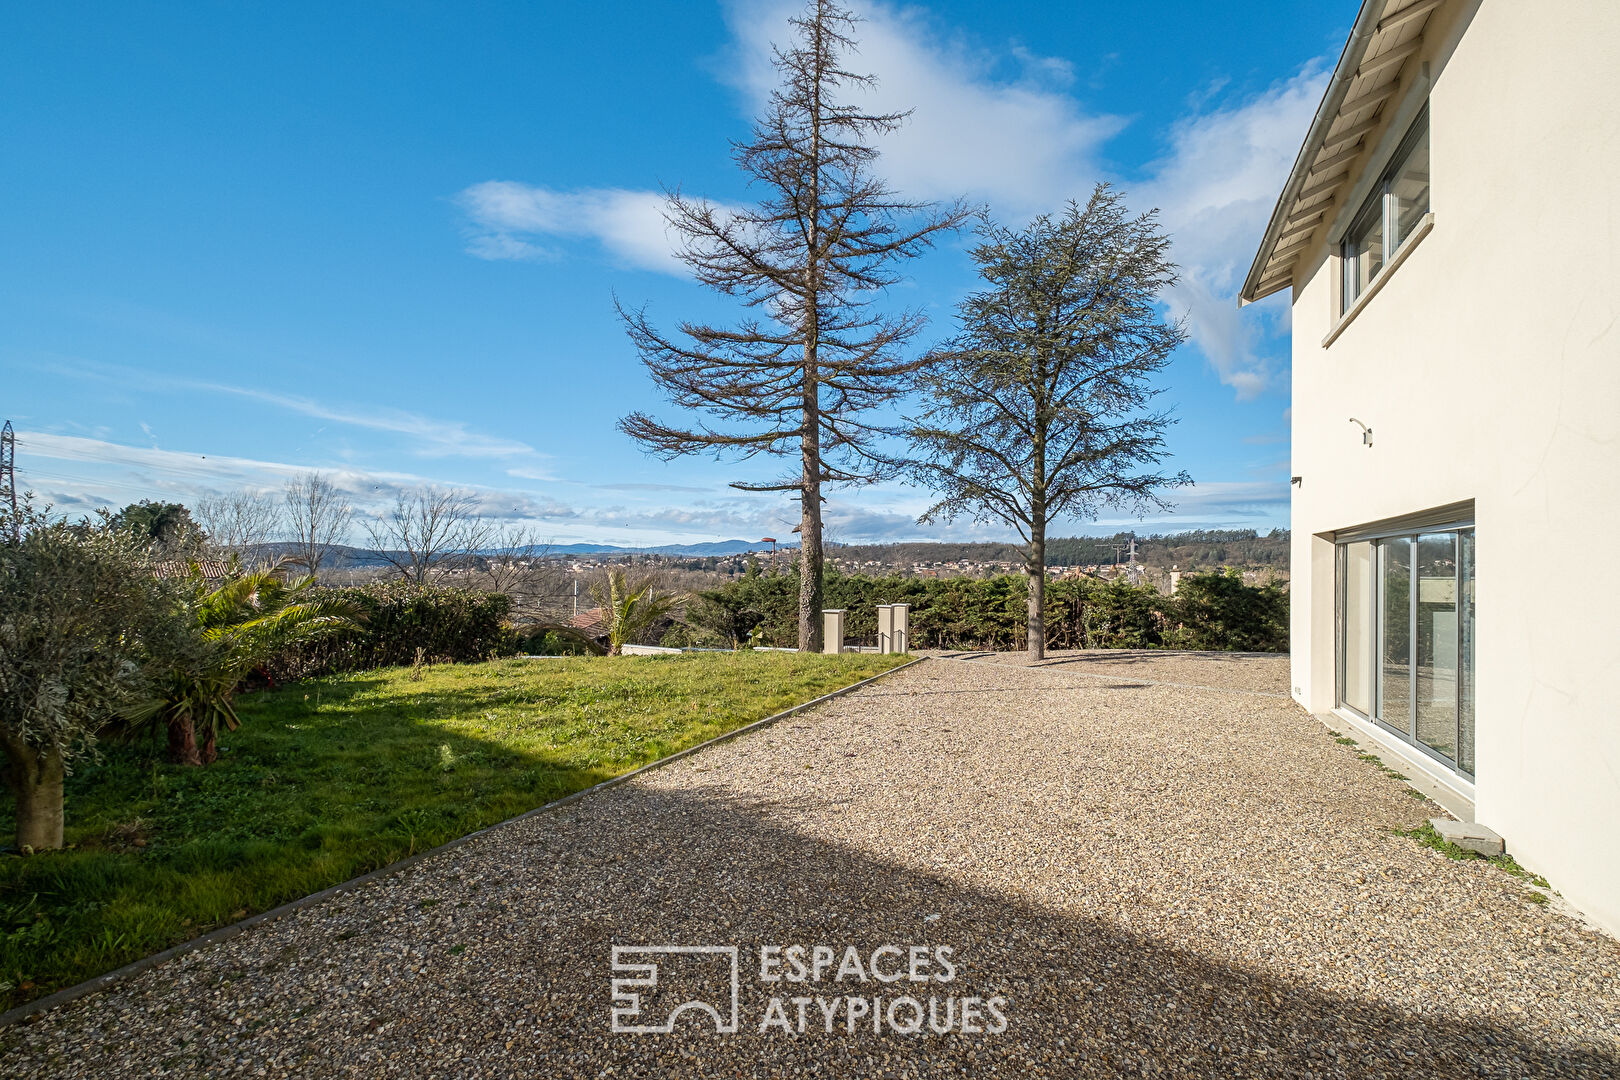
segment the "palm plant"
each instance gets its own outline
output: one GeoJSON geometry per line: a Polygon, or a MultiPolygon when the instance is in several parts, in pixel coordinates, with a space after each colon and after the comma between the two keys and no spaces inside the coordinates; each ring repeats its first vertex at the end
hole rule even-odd
{"type": "Polygon", "coordinates": [[[623,644],[632,643],[654,625],[677,609],[683,598],[678,594],[662,591],[656,575],[631,580],[622,569],[610,568],[590,586],[591,595],[601,609],[609,643],[608,655],[622,655],[623,644]]]}
{"type": "Polygon", "coordinates": [[[240,724],[231,701],[247,675],[277,654],[317,636],[356,628],[357,611],[345,602],[313,593],[314,575],[289,580],[281,562],[238,574],[212,590],[205,588],[199,573],[193,610],[195,631],[152,681],[150,696],[125,713],[136,724],[166,731],[171,759],[182,764],[207,764],[216,759],[219,730],[235,730],[240,724]]]}

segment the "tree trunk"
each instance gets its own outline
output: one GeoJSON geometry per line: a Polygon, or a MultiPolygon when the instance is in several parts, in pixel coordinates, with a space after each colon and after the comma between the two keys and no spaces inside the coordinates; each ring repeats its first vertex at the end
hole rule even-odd
{"type": "Polygon", "coordinates": [[[813,347],[807,345],[804,397],[804,430],[801,440],[802,449],[800,571],[798,645],[801,652],[819,653],[822,649],[823,565],[821,499],[821,466],[819,448],[819,387],[813,360],[813,347]]]}
{"type": "Polygon", "coordinates": [[[1044,660],[1045,654],[1044,590],[1045,578],[1045,520],[1036,520],[1032,526],[1026,564],[1026,572],[1028,579],[1027,640],[1028,658],[1033,661],[1044,660]]]}
{"type": "Polygon", "coordinates": [[[822,652],[823,562],[822,544],[819,379],[819,323],[822,277],[820,271],[821,252],[822,124],[824,116],[823,89],[828,76],[823,35],[825,28],[823,7],[819,2],[811,29],[816,68],[810,117],[811,138],[808,180],[807,263],[805,269],[804,365],[802,389],[800,571],[798,646],[800,652],[822,652]]]}
{"type": "Polygon", "coordinates": [[[167,732],[168,752],[171,763],[185,765],[201,765],[202,761],[197,746],[195,728],[192,718],[188,715],[181,719],[169,721],[167,732]]]}
{"type": "Polygon", "coordinates": [[[63,788],[65,769],[61,755],[53,750],[42,751],[8,735],[4,740],[5,764],[0,775],[15,801],[16,825],[16,843],[19,849],[37,851],[61,849],[63,843],[63,788]]]}
{"type": "Polygon", "coordinates": [[[206,765],[214,763],[218,758],[217,745],[217,732],[210,731],[205,734],[201,745],[199,757],[201,764],[206,765]]]}

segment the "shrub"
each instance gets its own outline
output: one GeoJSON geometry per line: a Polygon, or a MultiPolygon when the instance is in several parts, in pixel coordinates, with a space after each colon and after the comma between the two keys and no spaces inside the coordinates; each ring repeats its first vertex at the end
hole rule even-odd
{"type": "Polygon", "coordinates": [[[505,594],[462,590],[439,586],[418,587],[403,580],[333,590],[335,600],[354,610],[361,629],[300,645],[266,665],[266,673],[276,682],[337,672],[412,664],[419,648],[430,662],[474,662],[519,651],[519,636],[506,625],[511,600],[505,594]]]}

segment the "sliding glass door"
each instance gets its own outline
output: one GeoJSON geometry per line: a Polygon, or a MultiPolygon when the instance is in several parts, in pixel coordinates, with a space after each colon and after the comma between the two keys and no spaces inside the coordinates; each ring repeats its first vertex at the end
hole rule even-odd
{"type": "Polygon", "coordinates": [[[1375,681],[1374,662],[1377,645],[1377,628],[1373,614],[1376,608],[1373,601],[1376,579],[1373,545],[1370,541],[1341,546],[1341,573],[1344,601],[1340,640],[1341,655],[1340,692],[1341,702],[1363,715],[1370,716],[1376,711],[1373,705],[1375,681]]]}
{"type": "Polygon", "coordinates": [[[1391,537],[1374,544],[1380,576],[1379,602],[1380,662],[1378,674],[1379,707],[1375,717],[1393,722],[1387,718],[1408,717],[1411,707],[1411,567],[1412,545],[1409,537],[1391,537]]]}
{"type": "Polygon", "coordinates": [[[1338,554],[1338,705],[1375,721],[1466,774],[1472,775],[1474,731],[1473,662],[1474,638],[1474,535],[1472,527],[1461,524],[1341,542],[1338,554]]]}
{"type": "Polygon", "coordinates": [[[1455,762],[1458,758],[1458,715],[1457,682],[1458,666],[1456,533],[1446,532],[1419,535],[1416,542],[1414,655],[1415,733],[1418,741],[1441,756],[1455,762]]]}

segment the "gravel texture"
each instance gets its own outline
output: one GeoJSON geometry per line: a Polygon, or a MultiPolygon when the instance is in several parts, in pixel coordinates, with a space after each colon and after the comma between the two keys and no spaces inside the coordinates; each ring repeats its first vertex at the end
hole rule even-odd
{"type": "MultiPolygon", "coordinates": [[[[1620,1072],[1620,945],[1560,912],[1524,881],[1482,861],[1454,862],[1394,832],[1437,813],[1286,699],[1287,658],[1170,654],[1066,654],[1032,668],[1014,657],[931,660],[831,703],[474,842],[0,1033],[0,1070],[15,1076],[729,1076],[1613,1076],[1620,1072]],[[610,1029],[610,948],[615,944],[738,945],[741,1031],[716,1035],[708,1018],[688,1014],[673,1035],[614,1034],[610,1029]],[[851,1035],[841,1003],[830,1034],[813,1002],[805,1033],[759,1030],[772,996],[839,998],[1005,998],[1002,1034],[875,1034],[864,1016],[851,1035]],[[882,944],[953,948],[953,982],[759,982],[759,946],[821,943],[869,957],[882,944]]],[[[702,971],[668,958],[666,987],[650,1001],[701,982],[702,971]]]]}

